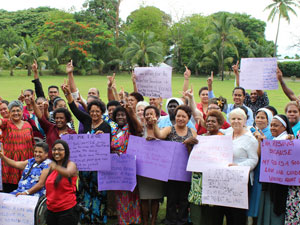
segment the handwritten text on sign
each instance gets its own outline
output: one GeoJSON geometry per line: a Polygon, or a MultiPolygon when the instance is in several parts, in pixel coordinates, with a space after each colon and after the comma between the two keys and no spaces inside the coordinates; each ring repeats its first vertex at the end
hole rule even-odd
{"type": "Polygon", "coordinates": [[[38,199],[39,198],[35,196],[21,195],[17,197],[15,195],[3,193],[0,193],[0,224],[5,225],[34,225],[34,212],[38,199]]]}
{"type": "Polygon", "coordinates": [[[285,185],[289,185],[300,186],[300,140],[295,140],[291,141],[285,140],[280,141],[274,140],[264,140],[262,143],[261,157],[260,182],[276,183],[285,185]]]}
{"type": "Polygon", "coordinates": [[[157,98],[160,97],[164,98],[168,98],[172,97],[172,86],[171,82],[172,74],[172,68],[170,67],[137,67],[139,68],[135,68],[134,72],[136,76],[136,83],[138,91],[138,92],[144,96],[157,98]]]}
{"type": "Polygon", "coordinates": [[[217,205],[238,208],[248,209],[248,180],[250,167],[242,166],[231,166],[233,167],[221,168],[209,168],[203,172],[203,180],[202,199],[202,203],[205,204],[217,205]]]}
{"type": "Polygon", "coordinates": [[[69,144],[70,152],[70,160],[75,162],[79,171],[105,171],[110,170],[111,166],[110,155],[110,138],[109,134],[69,134],[67,135],[63,135],[62,138],[64,140],[69,144]]]}
{"type": "Polygon", "coordinates": [[[136,183],[136,163],[135,156],[126,154],[119,155],[115,154],[111,154],[111,170],[109,171],[98,171],[98,189],[99,191],[108,190],[118,190],[131,191],[131,192],[135,189],[136,183]]]}
{"type": "Polygon", "coordinates": [[[269,90],[278,89],[278,82],[276,77],[277,63],[277,59],[275,58],[243,58],[241,61],[240,84],[243,88],[247,89],[260,90],[269,90]]]}
{"type": "Polygon", "coordinates": [[[152,141],[148,141],[144,138],[131,135],[129,139],[127,150],[127,154],[134,155],[136,156],[137,164],[137,175],[138,175],[150,178],[164,181],[168,181],[171,167],[173,159],[174,150],[176,145],[176,142],[163,141],[157,140],[152,141]]]}
{"type": "Polygon", "coordinates": [[[187,171],[201,172],[207,168],[219,166],[222,167],[226,166],[232,162],[233,158],[233,151],[232,138],[229,136],[217,135],[212,136],[197,136],[198,142],[194,147],[190,155],[187,167],[187,171]]]}

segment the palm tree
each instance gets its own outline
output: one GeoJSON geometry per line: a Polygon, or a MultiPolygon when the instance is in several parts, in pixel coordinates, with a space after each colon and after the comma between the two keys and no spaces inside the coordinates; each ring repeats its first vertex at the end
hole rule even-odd
{"type": "Polygon", "coordinates": [[[62,57],[64,54],[66,50],[66,47],[62,47],[57,44],[56,44],[51,48],[49,49],[48,54],[48,60],[47,65],[48,63],[49,68],[51,68],[55,74],[58,74],[59,72],[59,62],[62,57]]]}
{"type": "Polygon", "coordinates": [[[20,54],[21,52],[20,59],[22,60],[22,64],[27,68],[28,76],[32,75],[31,74],[31,66],[34,60],[34,55],[35,47],[36,47],[29,36],[24,37],[26,38],[22,38],[22,40],[20,44],[19,45],[15,45],[19,48],[20,54]]]}
{"type": "Polygon", "coordinates": [[[8,67],[10,71],[10,76],[13,76],[13,71],[16,67],[21,61],[16,55],[18,54],[19,49],[17,48],[13,48],[9,47],[8,50],[5,51],[1,60],[4,64],[4,65],[8,67]]]}
{"type": "Polygon", "coordinates": [[[129,60],[130,61],[132,65],[138,64],[140,66],[149,66],[150,63],[155,64],[156,64],[163,61],[163,45],[160,41],[155,41],[155,38],[154,33],[150,32],[141,32],[143,33],[137,35],[133,35],[132,38],[131,42],[124,52],[125,59],[129,60]]]}
{"type": "Polygon", "coordinates": [[[221,72],[222,82],[224,79],[224,51],[226,47],[231,48],[233,49],[236,55],[238,55],[238,52],[234,42],[237,38],[242,36],[242,32],[234,27],[232,23],[232,19],[225,13],[221,13],[216,15],[212,22],[212,33],[209,37],[210,42],[209,42],[208,46],[212,48],[216,47],[217,45],[221,46],[218,49],[219,54],[216,54],[220,56],[219,72],[221,72]]]}
{"type": "Polygon", "coordinates": [[[48,56],[47,52],[45,52],[43,48],[39,46],[36,46],[34,52],[34,57],[37,62],[39,70],[39,75],[42,76],[42,68],[46,66],[46,62],[48,61],[48,56]]]}
{"type": "Polygon", "coordinates": [[[290,12],[297,16],[296,12],[295,11],[292,7],[300,7],[299,2],[300,1],[290,0],[273,0],[273,3],[267,6],[264,11],[267,10],[271,9],[271,11],[268,17],[268,21],[272,20],[271,21],[273,22],[277,14],[278,14],[278,23],[276,36],[274,50],[274,57],[276,57],[277,51],[277,45],[279,30],[281,17],[282,18],[286,19],[290,24],[290,20],[289,13],[290,12]]]}

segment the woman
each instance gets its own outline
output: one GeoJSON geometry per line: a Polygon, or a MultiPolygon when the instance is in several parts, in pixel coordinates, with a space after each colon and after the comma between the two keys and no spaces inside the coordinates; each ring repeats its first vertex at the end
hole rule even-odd
{"type": "Polygon", "coordinates": [[[45,190],[44,185],[47,174],[47,170],[43,170],[47,168],[52,160],[47,159],[48,157],[49,146],[45,143],[42,142],[35,145],[34,150],[34,158],[29,159],[24,161],[15,161],[5,156],[3,150],[0,151],[0,159],[8,165],[15,168],[23,171],[21,179],[18,184],[18,188],[10,194],[16,194],[16,196],[21,195],[32,195],[40,197],[45,195],[45,190]]]}
{"type": "MultiPolygon", "coordinates": [[[[218,206],[204,205],[202,203],[202,173],[198,172],[193,172],[192,176],[191,185],[191,189],[189,193],[188,199],[190,203],[190,210],[192,223],[195,225],[223,225],[223,217],[222,208],[218,206]]],[[[212,110],[208,112],[205,122],[205,126],[208,133],[203,134],[204,136],[217,135],[223,135],[219,130],[224,122],[225,120],[220,110],[212,110]]]]}
{"type": "MultiPolygon", "coordinates": [[[[80,219],[82,223],[86,223],[90,224],[97,223],[107,223],[107,194],[105,191],[99,192],[98,190],[97,171],[80,171],[79,176],[80,180],[79,187],[79,201],[83,201],[86,208],[90,210],[88,214],[81,214],[80,219]]],[[[84,133],[98,134],[111,132],[111,127],[104,121],[102,116],[106,111],[105,105],[102,101],[98,100],[94,100],[88,104],[87,111],[88,109],[88,113],[84,112],[77,108],[72,96],[69,86],[64,84],[62,87],[63,92],[64,92],[71,110],[77,119],[83,124],[84,128],[84,133]]]]}
{"type": "Polygon", "coordinates": [[[47,202],[46,200],[47,208],[47,212],[46,221],[47,225],[78,225],[78,214],[76,211],[76,207],[77,203],[76,198],[76,194],[77,168],[75,163],[69,160],[70,153],[68,144],[64,141],[59,139],[54,142],[52,147],[53,155],[53,161],[50,165],[50,167],[48,170],[48,176],[45,183],[47,202]]]}
{"type": "Polygon", "coordinates": [[[140,101],[142,102],[138,102],[136,106],[136,114],[138,119],[141,123],[142,127],[143,126],[145,125],[144,110],[148,105],[149,107],[149,103],[144,101],[140,101]]]}
{"type": "MultiPolygon", "coordinates": [[[[253,171],[257,164],[258,160],[258,142],[253,136],[246,128],[247,116],[244,110],[240,108],[236,108],[229,113],[229,119],[231,126],[233,130],[231,134],[233,142],[233,163],[228,166],[250,166],[250,184],[253,180],[253,171]]],[[[225,213],[227,220],[227,224],[241,225],[246,224],[247,212],[245,209],[241,209],[225,207],[225,213]]]]}
{"type": "Polygon", "coordinates": [[[197,108],[201,111],[203,115],[203,118],[205,121],[206,117],[206,116],[208,105],[209,100],[208,95],[208,87],[202,87],[199,91],[200,103],[197,104],[197,108]]]}
{"type": "MultiPolygon", "coordinates": [[[[166,127],[161,130],[160,131],[156,123],[156,118],[152,118],[154,127],[154,134],[156,138],[165,140],[172,141],[180,142],[187,145],[189,151],[193,144],[197,143],[197,139],[195,138],[197,135],[195,131],[187,126],[192,114],[191,108],[185,105],[179,105],[175,110],[175,125],[166,127]]],[[[166,224],[174,224],[178,223],[183,224],[187,223],[188,219],[188,194],[190,190],[190,182],[185,182],[169,180],[167,184],[167,203],[166,224]]]]}
{"type": "Polygon", "coordinates": [[[128,103],[129,107],[133,109],[134,111],[136,108],[136,106],[138,102],[143,101],[144,101],[144,99],[142,95],[140,93],[136,92],[132,92],[131,94],[130,92],[128,99],[128,103]]]}
{"type": "MultiPolygon", "coordinates": [[[[263,186],[260,201],[260,206],[258,218],[258,225],[277,225],[284,224],[284,218],[286,210],[286,203],[287,199],[288,187],[283,185],[270,183],[263,183],[263,186]]],[[[291,127],[287,118],[285,115],[277,115],[273,117],[270,125],[270,129],[274,140],[285,140],[289,138],[289,135],[293,134],[291,127]]]]}
{"type": "MultiPolygon", "coordinates": [[[[138,186],[139,190],[139,194],[141,201],[141,209],[143,217],[143,224],[148,225],[149,213],[149,206],[151,209],[151,225],[155,225],[159,208],[159,200],[164,197],[164,182],[157,180],[140,176],[137,176],[138,186]]],[[[154,117],[158,120],[160,116],[160,110],[154,106],[147,106],[144,111],[144,117],[146,121],[146,124],[144,132],[144,137],[148,139],[154,139],[154,129],[151,123],[151,119],[154,117]]]]}
{"type": "MultiPolygon", "coordinates": [[[[126,154],[127,147],[129,138],[130,135],[141,136],[142,134],[142,129],[131,107],[126,108],[126,109],[121,106],[118,106],[113,113],[113,119],[117,124],[117,128],[114,129],[112,133],[111,149],[112,153],[122,154],[126,154]]],[[[139,224],[141,221],[140,209],[139,196],[136,188],[133,192],[125,191],[115,191],[116,197],[118,216],[118,224],[139,224]]]]}
{"type": "MultiPolygon", "coordinates": [[[[220,96],[219,98],[213,98],[209,100],[207,109],[206,113],[208,113],[213,110],[217,110],[221,112],[227,107],[227,100],[224,98],[220,96]]],[[[207,132],[206,128],[204,124],[205,119],[204,114],[202,118],[201,117],[199,123],[196,124],[197,134],[200,135],[204,134],[207,132]]],[[[222,125],[221,129],[226,129],[230,127],[230,124],[225,120],[223,124],[222,125]]]]}
{"type": "MultiPolygon", "coordinates": [[[[71,115],[69,111],[68,110],[64,108],[60,108],[56,109],[53,113],[54,121],[55,119],[55,124],[52,123],[47,120],[38,107],[34,100],[32,100],[32,103],[35,115],[38,117],[39,123],[45,132],[46,134],[46,141],[49,146],[52,146],[54,142],[58,139],[60,139],[62,135],[67,134],[75,134],[77,133],[66,124],[71,121],[71,115]]],[[[49,158],[52,158],[52,151],[50,148],[49,154],[49,158]]]]}
{"type": "MultiPolygon", "coordinates": [[[[0,99],[0,113],[1,117],[5,119],[9,119],[9,112],[8,108],[9,102],[5,100],[2,100],[1,96],[0,99]]],[[[0,128],[0,142],[2,142],[2,131],[0,128]]]]}
{"type": "MultiPolygon", "coordinates": [[[[0,119],[0,128],[3,133],[3,148],[5,151],[7,157],[16,161],[24,161],[33,157],[33,147],[35,143],[34,140],[33,131],[31,125],[27,122],[22,120],[23,116],[23,104],[19,101],[12,101],[8,106],[9,111],[10,119],[0,119]]],[[[7,193],[11,192],[16,189],[17,189],[18,185],[17,185],[21,177],[22,171],[13,168],[8,166],[3,163],[2,166],[2,171],[3,191],[7,193]]]]}
{"type": "MultiPolygon", "coordinates": [[[[274,138],[273,137],[270,130],[270,124],[272,120],[273,116],[272,112],[266,108],[262,108],[257,111],[255,118],[255,122],[256,126],[250,129],[253,133],[253,134],[259,141],[262,139],[266,139],[271,140],[274,138]]],[[[249,209],[247,213],[248,216],[254,218],[254,224],[256,224],[258,215],[260,199],[262,187],[262,185],[259,181],[260,171],[260,159],[254,171],[254,181],[253,185],[250,190],[250,194],[249,209]]],[[[260,155],[260,150],[258,151],[259,155],[260,155]]]]}

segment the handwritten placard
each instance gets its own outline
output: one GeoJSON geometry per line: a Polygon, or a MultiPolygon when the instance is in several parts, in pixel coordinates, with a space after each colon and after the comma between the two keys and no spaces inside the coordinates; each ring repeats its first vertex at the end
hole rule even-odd
{"type": "Polygon", "coordinates": [[[300,186],[300,140],[295,140],[291,141],[287,140],[265,140],[262,142],[261,159],[260,182],[275,183],[286,185],[300,186]]]}
{"type": "Polygon", "coordinates": [[[240,82],[240,86],[241,86],[246,89],[259,90],[271,90],[278,89],[278,81],[276,76],[277,64],[277,59],[275,58],[242,58],[241,63],[240,82]]]}
{"type": "Polygon", "coordinates": [[[5,225],[34,225],[34,212],[36,205],[38,201],[38,197],[35,196],[21,195],[17,197],[15,195],[4,193],[0,193],[0,224],[5,225]]]}
{"type": "Polygon", "coordinates": [[[177,143],[175,142],[171,142],[158,140],[148,141],[144,138],[131,135],[129,139],[127,150],[127,154],[134,155],[136,156],[137,166],[137,175],[159,180],[164,181],[168,181],[171,167],[173,159],[174,150],[177,143]]]}
{"type": "Polygon", "coordinates": [[[136,183],[136,163],[135,156],[126,154],[119,155],[115,154],[111,154],[111,170],[109,171],[98,171],[98,189],[99,191],[108,190],[121,190],[134,192],[132,191],[135,189],[136,183]]]}
{"type": "Polygon", "coordinates": [[[197,136],[198,144],[194,146],[189,158],[187,167],[187,171],[202,172],[207,168],[219,166],[222,167],[226,166],[232,162],[233,158],[233,148],[232,139],[230,136],[220,135],[216,135],[212,136],[197,136]]]}
{"type": "Polygon", "coordinates": [[[191,172],[188,172],[186,171],[189,154],[187,149],[184,144],[175,142],[173,142],[174,146],[175,146],[174,151],[173,159],[171,169],[170,168],[169,180],[175,180],[180,181],[191,182],[191,172]]]}
{"type": "Polygon", "coordinates": [[[69,144],[70,152],[70,160],[75,162],[79,171],[106,171],[111,169],[110,150],[110,134],[69,134],[67,135],[63,135],[62,138],[64,140],[69,144]]]}
{"type": "Polygon", "coordinates": [[[221,168],[215,168],[211,167],[203,172],[202,191],[202,203],[204,204],[217,205],[237,208],[248,209],[248,182],[250,167],[242,166],[231,166],[233,167],[221,168]]]}
{"type": "Polygon", "coordinates": [[[172,77],[172,68],[170,67],[138,67],[136,68],[135,68],[134,72],[136,76],[136,83],[138,90],[138,92],[144,96],[151,97],[157,97],[168,98],[172,97],[172,83],[171,85],[172,77]]]}

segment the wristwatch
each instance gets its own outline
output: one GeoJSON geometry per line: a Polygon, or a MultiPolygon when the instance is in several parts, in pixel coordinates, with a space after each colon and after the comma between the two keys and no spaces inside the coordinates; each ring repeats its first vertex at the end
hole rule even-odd
{"type": "Polygon", "coordinates": [[[29,195],[29,194],[28,190],[23,191],[28,195],[29,195]]]}

